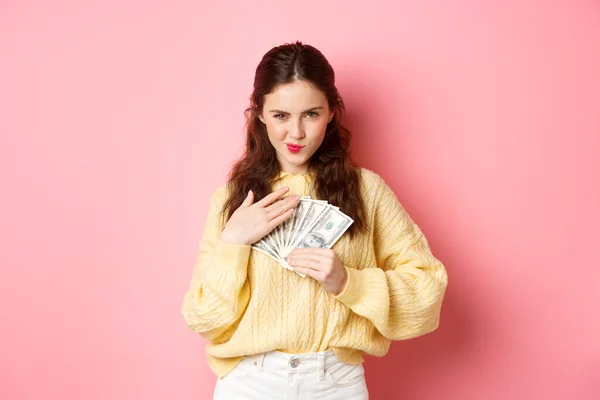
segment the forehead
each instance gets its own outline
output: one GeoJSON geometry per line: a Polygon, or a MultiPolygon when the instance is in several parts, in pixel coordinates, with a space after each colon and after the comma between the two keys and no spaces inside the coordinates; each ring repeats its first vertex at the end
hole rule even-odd
{"type": "Polygon", "coordinates": [[[265,95],[264,110],[276,109],[291,112],[301,112],[307,109],[320,106],[327,107],[327,100],[324,93],[308,82],[304,81],[296,81],[279,85],[274,88],[269,94],[265,95]]]}

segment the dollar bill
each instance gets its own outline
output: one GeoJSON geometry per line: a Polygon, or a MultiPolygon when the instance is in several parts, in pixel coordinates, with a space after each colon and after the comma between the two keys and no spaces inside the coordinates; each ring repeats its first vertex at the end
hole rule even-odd
{"type": "Polygon", "coordinates": [[[288,261],[289,253],[297,248],[331,248],[337,241],[348,229],[354,221],[349,217],[340,211],[333,207],[327,207],[327,209],[317,217],[311,225],[298,236],[297,240],[293,243],[288,252],[284,255],[283,260],[288,261]]]}

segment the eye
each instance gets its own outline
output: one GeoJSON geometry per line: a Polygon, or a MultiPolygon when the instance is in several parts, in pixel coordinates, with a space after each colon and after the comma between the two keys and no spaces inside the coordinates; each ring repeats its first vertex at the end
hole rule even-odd
{"type": "Polygon", "coordinates": [[[311,118],[316,117],[319,115],[317,112],[311,111],[307,113],[307,116],[311,118]]]}
{"type": "Polygon", "coordinates": [[[274,118],[277,119],[285,119],[286,115],[285,117],[285,114],[274,114],[274,118]]]}

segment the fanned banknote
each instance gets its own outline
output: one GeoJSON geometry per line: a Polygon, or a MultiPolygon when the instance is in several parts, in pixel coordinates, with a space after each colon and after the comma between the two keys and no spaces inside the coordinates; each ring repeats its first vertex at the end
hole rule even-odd
{"type": "MultiPolygon", "coordinates": [[[[252,245],[252,249],[256,250],[270,257],[279,263],[285,268],[294,271],[287,263],[289,254],[296,248],[307,248],[312,247],[331,248],[348,229],[354,221],[337,207],[329,204],[324,200],[316,200],[304,195],[294,211],[294,215],[277,227],[271,233],[252,245]]],[[[297,272],[300,276],[305,277],[302,273],[297,272]]]]}

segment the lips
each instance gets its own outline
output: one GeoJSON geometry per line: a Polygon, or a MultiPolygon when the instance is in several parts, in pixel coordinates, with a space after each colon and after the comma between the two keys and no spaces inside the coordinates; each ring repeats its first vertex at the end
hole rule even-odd
{"type": "Polygon", "coordinates": [[[299,152],[304,146],[295,145],[291,144],[286,144],[287,147],[290,152],[295,153],[299,152]]]}

